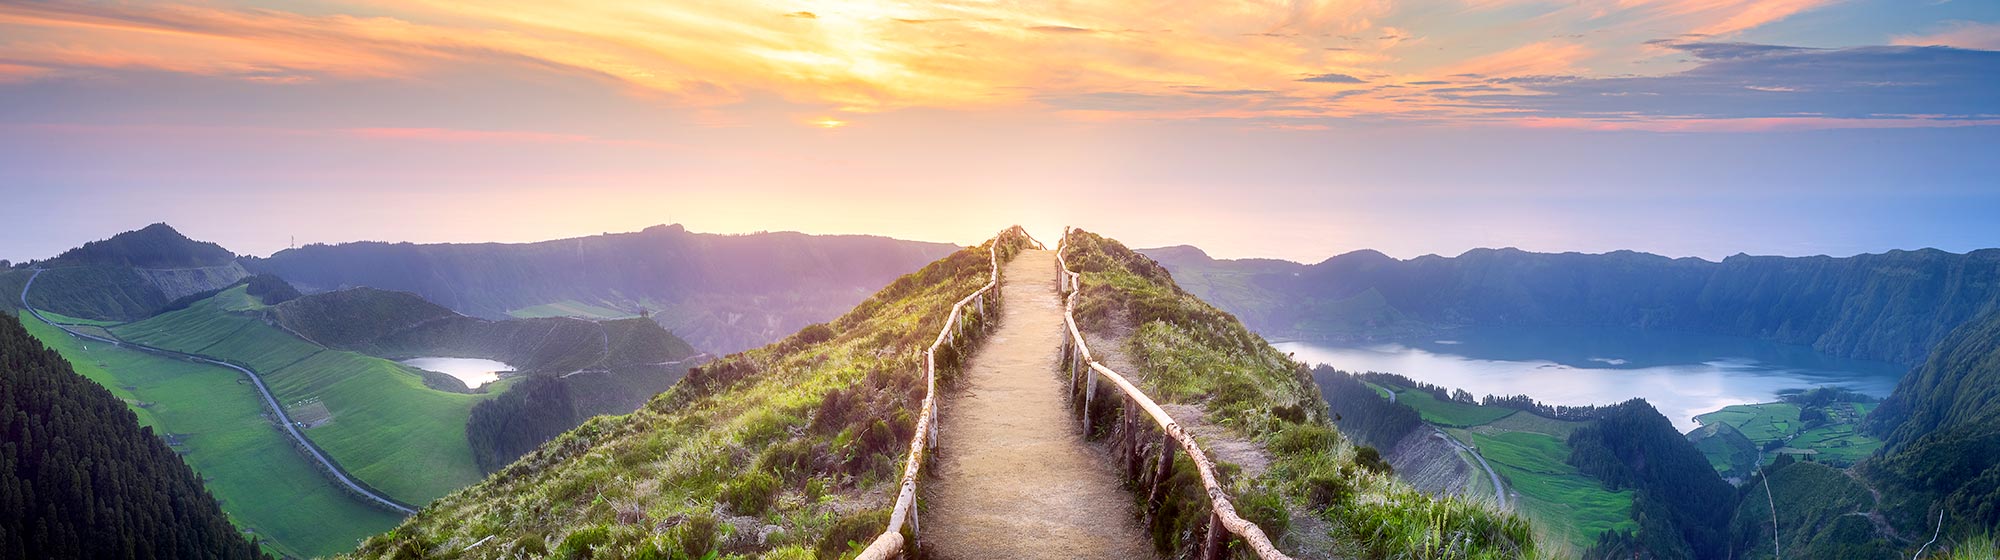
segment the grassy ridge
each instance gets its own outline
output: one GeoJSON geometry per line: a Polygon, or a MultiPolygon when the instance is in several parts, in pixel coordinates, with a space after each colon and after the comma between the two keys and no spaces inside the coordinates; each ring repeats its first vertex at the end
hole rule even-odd
{"type": "MultiPolygon", "coordinates": [[[[989,263],[986,246],[965,249],[899,279],[833,323],[804,330],[776,344],[726,357],[699,368],[632,415],[593,418],[481,482],[433,503],[394,531],[368,540],[354,556],[371,558],[450,553],[461,558],[544,557],[700,558],[709,553],[798,559],[846,553],[850,542],[868,542],[885,526],[889,500],[923,395],[920,350],[929,344],[952,304],[988,281],[989,263]]],[[[999,237],[1003,261],[1025,243],[1017,230],[999,237]]],[[[948,367],[958,354],[948,349],[939,356],[948,367]]]]}
{"type": "MultiPolygon", "coordinates": [[[[121,337],[141,343],[237,363],[259,372],[280,402],[293,412],[316,403],[332,415],[329,421],[306,430],[306,435],[350,472],[373,487],[407,503],[422,504],[481,478],[463,433],[472,405],[488,396],[442,392],[426,387],[420,374],[393,362],[352,352],[330,351],[284,332],[243,311],[261,306],[238,286],[183,309],[112,329],[121,337]]],[[[311,421],[310,410],[299,421],[311,421]]]]}
{"type": "Polygon", "coordinates": [[[238,527],[255,533],[269,551],[290,556],[323,556],[347,549],[357,540],[393,525],[399,517],[353,499],[316,469],[268,419],[259,394],[235,371],[211,365],[176,360],[110,345],[83,342],[30,317],[24,324],[32,334],[63,355],[77,371],[126,401],[141,423],[173,438],[181,458],[197,471],[238,527]]]}
{"type": "MultiPolygon", "coordinates": [[[[1325,403],[1309,372],[1224,313],[1179,288],[1164,268],[1113,240],[1078,230],[1068,237],[1065,259],[1083,275],[1077,319],[1093,331],[1117,330],[1122,324],[1136,327],[1124,350],[1138,364],[1137,381],[1157,402],[1200,405],[1208,420],[1241,437],[1264,444],[1272,459],[1268,470],[1258,477],[1231,475],[1237,468],[1219,460],[1239,510],[1285,546],[1306,547],[1317,541],[1336,549],[1312,553],[1373,558],[1511,558],[1538,554],[1529,525],[1520,518],[1457,499],[1432,499],[1386,473],[1386,465],[1368,459],[1331,424],[1325,403]],[[1309,526],[1325,534],[1284,536],[1309,526]],[[1297,519],[1294,509],[1316,520],[1297,519]]],[[[1154,529],[1155,545],[1176,555],[1189,552],[1208,508],[1196,482],[1180,475],[1154,529]]],[[[1118,400],[1108,399],[1094,409],[1110,418],[1118,400]]]]}

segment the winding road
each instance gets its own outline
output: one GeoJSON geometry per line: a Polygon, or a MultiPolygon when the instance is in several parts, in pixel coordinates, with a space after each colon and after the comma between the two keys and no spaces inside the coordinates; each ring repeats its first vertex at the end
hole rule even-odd
{"type": "Polygon", "coordinates": [[[68,325],[49,320],[29,304],[28,293],[43,270],[37,268],[25,284],[20,297],[22,306],[37,319],[59,329],[72,336],[156,354],[225,367],[240,372],[250,379],[263,398],[267,407],[275,414],[288,434],[335,478],[352,491],[393,510],[407,515],[416,513],[415,509],[380,494],[353,480],[330,458],[306,439],[276,400],[259,376],[251,370],[232,364],[203,357],[120,340],[110,339],[72,330],[68,325]]]}
{"type": "Polygon", "coordinates": [[[1490,477],[1494,487],[1499,508],[1504,510],[1508,507],[1507,492],[1505,487],[1497,474],[1477,450],[1457,440],[1441,430],[1434,428],[1436,434],[1452,445],[1471,454],[1490,477]]]}

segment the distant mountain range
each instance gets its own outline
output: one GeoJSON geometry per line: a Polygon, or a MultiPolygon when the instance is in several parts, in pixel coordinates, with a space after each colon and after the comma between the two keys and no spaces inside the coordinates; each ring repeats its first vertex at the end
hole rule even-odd
{"type": "Polygon", "coordinates": [[[308,246],[279,252],[268,258],[243,260],[249,270],[276,274],[308,293],[360,286],[410,292],[464,314],[484,318],[559,316],[614,318],[638,316],[643,310],[703,351],[722,354],[766,344],[807,325],[833,319],[897,277],[956,250],[952,244],[905,241],[875,236],[817,236],[786,232],[745,235],[698,234],[676,225],[650,227],[643,231],[521,244],[421,244],[365,242],[308,246]]]}
{"type": "Polygon", "coordinates": [[[719,355],[766,344],[807,325],[835,318],[893,279],[956,250],[955,245],[866,236],[819,236],[788,232],[730,235],[690,233],[679,225],[650,227],[643,231],[521,244],[428,244],[361,242],[291,248],[267,258],[238,257],[216,244],[189,239],[167,224],[155,224],[81,246],[52,259],[17,264],[12,274],[0,269],[0,289],[18,295],[28,267],[47,269],[31,296],[35,307],[82,319],[124,322],[150,317],[180,298],[226,287],[254,273],[272,273],[308,294],[360,287],[409,292],[461,314],[488,319],[554,317],[610,319],[647,315],[702,350],[719,355]]]}
{"type": "Polygon", "coordinates": [[[1268,338],[1353,339],[1424,333],[1463,326],[1609,326],[1666,329],[1754,337],[1810,346],[1830,355],[1914,364],[1956,327],[2000,305],[2000,248],[1958,254],[1931,249],[1842,257],[1730,257],[1719,262],[1624,251],[1603,254],[1535,253],[1511,249],[1476,249],[1455,257],[1425,256],[1401,261],[1374,251],[1355,251],[1309,265],[1266,259],[1218,260],[1193,247],[1181,246],[1141,251],[1163,263],[1188,290],[1234,314],[1268,338]]]}

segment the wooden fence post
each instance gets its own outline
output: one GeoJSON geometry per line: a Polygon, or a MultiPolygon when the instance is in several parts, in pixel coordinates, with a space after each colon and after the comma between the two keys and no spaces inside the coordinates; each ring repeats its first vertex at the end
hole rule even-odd
{"type": "Polygon", "coordinates": [[[1160,507],[1163,496],[1163,491],[1172,475],[1173,457],[1177,442],[1163,430],[1161,444],[1160,458],[1153,479],[1153,484],[1149,492],[1147,502],[1150,507],[1156,509],[1160,507]]]}
{"type": "Polygon", "coordinates": [[[1202,560],[1222,560],[1225,548],[1225,541],[1228,529],[1224,526],[1219,515],[1211,510],[1208,526],[1208,531],[1203,549],[1202,560]]]}
{"type": "Polygon", "coordinates": [[[1125,455],[1127,479],[1136,481],[1141,473],[1141,446],[1139,436],[1140,427],[1137,401],[1127,396],[1126,401],[1125,427],[1126,431],[1125,445],[1127,450],[1125,455]]]}
{"type": "Polygon", "coordinates": [[[1083,433],[1086,440],[1090,438],[1092,431],[1092,426],[1090,408],[1096,392],[1097,384],[1097,377],[1093,371],[1084,370],[1084,374],[1087,380],[1085,393],[1082,406],[1083,414],[1083,433]]]}

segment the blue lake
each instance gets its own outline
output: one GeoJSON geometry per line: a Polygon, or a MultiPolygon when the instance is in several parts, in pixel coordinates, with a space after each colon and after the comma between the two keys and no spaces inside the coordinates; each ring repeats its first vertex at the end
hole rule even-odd
{"type": "Polygon", "coordinates": [[[1781,390],[1837,385],[1875,396],[1887,396],[1908,367],[1890,363],[1839,358],[1815,352],[1811,348],[1746,338],[1630,329],[1516,328],[1508,329],[1464,329],[1425,339],[1351,344],[1295,341],[1275,342],[1273,346],[1311,364],[1326,364],[1342,370],[1389,372],[1448,388],[1461,388],[1480,396],[1525,394],[1548,404],[1571,405],[1611,404],[1637,397],[1646,399],[1685,432],[1696,427],[1692,417],[1730,405],[1773,401],[1781,390]]]}

